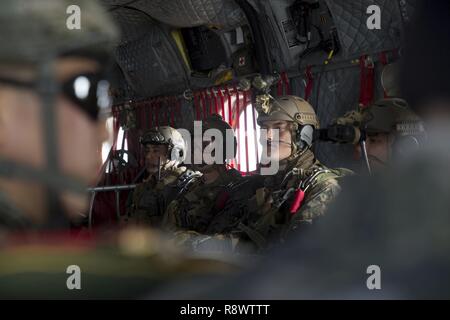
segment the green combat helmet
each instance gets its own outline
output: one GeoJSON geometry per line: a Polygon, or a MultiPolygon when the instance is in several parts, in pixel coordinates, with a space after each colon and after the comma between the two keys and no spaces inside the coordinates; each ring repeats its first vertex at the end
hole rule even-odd
{"type": "MultiPolygon", "coordinates": [[[[42,110],[46,116],[42,117],[44,132],[44,139],[47,157],[46,169],[37,169],[5,159],[0,159],[0,175],[20,179],[37,181],[48,188],[49,213],[61,217],[58,196],[61,190],[85,193],[85,185],[79,181],[64,174],[58,169],[59,165],[55,119],[55,99],[60,90],[53,69],[55,58],[70,55],[91,57],[105,63],[112,52],[113,45],[118,39],[118,30],[112,22],[104,10],[96,1],[88,0],[42,0],[38,1],[18,0],[5,0],[1,2],[0,19],[0,71],[4,68],[13,70],[17,67],[25,67],[35,71],[36,76],[33,82],[21,84],[17,81],[9,80],[9,84],[26,86],[36,91],[42,102],[42,110]],[[79,14],[80,24],[73,23],[79,14]]],[[[107,96],[107,90],[103,91],[104,98],[109,100],[107,96]]],[[[8,83],[7,79],[1,79],[2,82],[8,83]]],[[[51,217],[48,221],[59,220],[51,217]]]]}

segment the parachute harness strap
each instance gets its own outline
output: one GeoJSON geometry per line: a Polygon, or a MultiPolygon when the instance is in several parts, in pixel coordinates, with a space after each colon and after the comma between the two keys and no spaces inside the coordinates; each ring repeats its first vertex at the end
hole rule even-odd
{"type": "Polygon", "coordinates": [[[302,179],[299,184],[297,190],[296,188],[295,193],[294,200],[290,208],[290,212],[293,216],[297,213],[301,206],[305,197],[305,195],[307,191],[311,186],[315,185],[318,176],[324,173],[328,173],[332,171],[325,169],[316,169],[310,176],[305,179],[302,179]]]}

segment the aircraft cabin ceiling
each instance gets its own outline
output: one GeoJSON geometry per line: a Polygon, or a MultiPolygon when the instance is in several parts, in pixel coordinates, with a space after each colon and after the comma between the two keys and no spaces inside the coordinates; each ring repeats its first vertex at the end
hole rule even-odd
{"type": "MultiPolygon", "coordinates": [[[[130,101],[141,101],[155,97],[180,96],[187,92],[239,83],[243,79],[252,80],[256,74],[284,75],[288,81],[290,93],[306,98],[315,108],[321,123],[328,123],[337,116],[357,106],[363,97],[363,88],[371,87],[375,99],[383,97],[381,74],[385,65],[399,60],[401,56],[400,44],[416,5],[414,0],[248,0],[102,0],[122,31],[122,37],[115,50],[115,55],[118,67],[118,81],[115,94],[115,105],[130,101]],[[374,30],[367,27],[369,17],[368,8],[374,5],[380,10],[380,28],[374,30]],[[368,72],[375,81],[366,84],[363,75],[368,72]]],[[[345,151],[329,144],[322,146],[318,143],[316,152],[319,158],[327,158],[330,165],[339,165],[345,151]]],[[[185,114],[183,121],[189,121],[189,114],[185,114]]],[[[193,103],[184,100],[183,104],[193,103]]],[[[273,91],[277,89],[276,82],[273,91]]]]}

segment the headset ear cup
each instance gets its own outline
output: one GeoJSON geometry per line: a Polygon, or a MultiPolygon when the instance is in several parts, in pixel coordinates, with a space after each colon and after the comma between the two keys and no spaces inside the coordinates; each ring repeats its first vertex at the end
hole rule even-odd
{"type": "Polygon", "coordinates": [[[418,150],[419,149],[421,145],[418,138],[417,137],[412,135],[407,135],[409,136],[396,137],[392,146],[393,154],[395,158],[403,158],[407,157],[418,150]]]}
{"type": "Polygon", "coordinates": [[[305,148],[306,147],[312,147],[314,128],[310,125],[305,125],[299,130],[297,130],[297,134],[298,134],[297,138],[297,142],[301,144],[299,146],[301,150],[305,148]]]}
{"type": "Polygon", "coordinates": [[[171,161],[177,161],[178,163],[182,163],[185,159],[185,157],[183,149],[178,147],[173,147],[172,151],[171,152],[171,161]]]}

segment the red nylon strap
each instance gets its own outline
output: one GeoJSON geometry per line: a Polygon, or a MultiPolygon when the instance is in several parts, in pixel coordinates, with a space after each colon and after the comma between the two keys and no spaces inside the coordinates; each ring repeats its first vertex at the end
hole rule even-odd
{"type": "MultiPolygon", "coordinates": [[[[224,116],[225,121],[228,122],[231,127],[233,127],[232,108],[232,103],[231,94],[228,86],[226,84],[224,87],[225,93],[227,97],[227,115],[226,117],[224,116]]],[[[235,159],[232,159],[229,166],[232,168],[234,168],[236,167],[236,163],[235,159]]]]}
{"type": "Polygon", "coordinates": [[[305,94],[304,99],[307,100],[308,100],[312,92],[313,86],[313,81],[314,79],[311,72],[312,66],[307,66],[305,73],[306,77],[305,94]]]}
{"type": "Polygon", "coordinates": [[[199,94],[198,92],[194,92],[193,94],[194,100],[194,105],[196,112],[196,119],[198,122],[201,118],[200,117],[200,109],[199,98],[199,94]]]}
{"type": "Polygon", "coordinates": [[[143,128],[142,127],[142,113],[141,104],[140,102],[136,102],[132,104],[132,109],[134,112],[136,119],[136,123],[137,129],[143,128]]]}
{"type": "Polygon", "coordinates": [[[245,144],[246,170],[247,174],[249,172],[249,168],[248,143],[248,137],[247,118],[247,91],[244,91],[243,94],[243,98],[244,118],[244,130],[245,144]]]}
{"type": "Polygon", "coordinates": [[[202,119],[205,119],[207,114],[207,110],[206,101],[205,91],[201,91],[200,93],[200,97],[203,107],[202,112],[203,110],[202,115],[202,119]]]}
{"type": "MultiPolygon", "coordinates": [[[[236,124],[236,135],[238,138],[238,144],[239,146],[240,134],[240,125],[239,121],[240,111],[240,101],[239,92],[236,85],[234,87],[234,91],[236,98],[236,120],[235,118],[236,124]]],[[[237,167],[238,171],[240,171],[241,155],[238,147],[238,156],[237,167]]]]}
{"type": "Polygon", "coordinates": [[[302,189],[297,189],[294,196],[294,200],[290,208],[290,213],[293,215],[295,215],[301,206],[304,199],[305,193],[302,189]]]}
{"type": "Polygon", "coordinates": [[[170,100],[171,100],[170,107],[170,126],[172,127],[176,126],[174,124],[174,114],[176,106],[176,101],[177,101],[176,97],[172,96],[170,100]]]}
{"type": "Polygon", "coordinates": [[[218,195],[215,205],[214,209],[219,211],[222,210],[225,206],[230,197],[230,194],[227,192],[222,192],[222,193],[218,195]]]}
{"type": "Polygon", "coordinates": [[[283,79],[284,85],[286,90],[285,91],[287,95],[291,95],[291,91],[289,79],[286,72],[283,72],[281,76],[282,76],[282,81],[283,79]]]}
{"type": "Polygon", "coordinates": [[[149,119],[149,128],[155,127],[154,126],[154,120],[153,122],[155,111],[155,100],[153,99],[150,100],[150,105],[149,110],[150,108],[149,119]]]}
{"type": "Polygon", "coordinates": [[[147,100],[144,105],[145,117],[144,122],[145,130],[148,130],[149,128],[149,100],[147,100]]]}
{"type": "MultiPolygon", "coordinates": [[[[215,89],[213,88],[210,89],[211,97],[211,101],[214,101],[215,114],[219,114],[218,107],[218,100],[215,89]]],[[[211,105],[210,110],[211,110],[210,114],[212,114],[212,102],[211,105]]]]}
{"type": "Polygon", "coordinates": [[[161,99],[159,98],[157,98],[155,104],[156,102],[156,114],[155,112],[156,119],[155,117],[156,126],[160,126],[159,119],[159,115],[161,104],[161,99]]]}
{"type": "Polygon", "coordinates": [[[147,108],[148,104],[148,100],[146,100],[146,101],[142,103],[142,110],[143,114],[142,125],[142,129],[144,130],[148,129],[147,116],[148,113],[147,108]]]}
{"type": "MultiPolygon", "coordinates": [[[[178,122],[181,118],[182,120],[181,110],[182,104],[182,100],[180,98],[176,98],[176,106],[177,118],[178,122]]],[[[175,126],[177,124],[175,123],[174,123],[175,126]]],[[[176,120],[174,121],[176,122],[176,120]]]]}
{"type": "Polygon", "coordinates": [[[167,125],[167,118],[168,120],[167,113],[167,108],[168,106],[167,101],[167,97],[162,97],[161,99],[160,108],[160,112],[162,112],[161,117],[161,126],[163,126],[167,125]]]}
{"type": "Polygon", "coordinates": [[[142,128],[144,131],[148,129],[148,118],[147,120],[148,114],[148,101],[147,99],[144,103],[143,101],[142,108],[143,115],[142,124],[142,128]]]}
{"type": "Polygon", "coordinates": [[[170,102],[170,98],[166,96],[165,98],[164,96],[164,113],[165,119],[164,124],[167,126],[169,126],[169,114],[170,102]]]}
{"type": "Polygon", "coordinates": [[[257,116],[256,111],[252,103],[252,114],[253,122],[252,120],[253,126],[254,137],[255,151],[255,158],[257,161],[258,164],[259,162],[259,156],[257,131],[256,120],[257,116]]]}
{"type": "Polygon", "coordinates": [[[229,90],[228,86],[225,86],[226,96],[227,94],[228,106],[228,117],[227,122],[233,127],[232,109],[232,103],[231,94],[229,90]]]}
{"type": "Polygon", "coordinates": [[[136,124],[139,130],[140,129],[143,127],[142,105],[140,102],[138,102],[134,104],[134,108],[135,114],[138,119],[137,118],[136,124]]]}
{"type": "Polygon", "coordinates": [[[212,97],[210,92],[208,92],[208,89],[205,89],[204,92],[205,97],[207,100],[206,104],[206,108],[207,112],[206,113],[206,117],[212,114],[212,97]]]}
{"type": "Polygon", "coordinates": [[[383,66],[388,64],[387,59],[386,51],[384,51],[380,53],[379,56],[380,62],[381,62],[383,66]]]}
{"type": "Polygon", "coordinates": [[[224,99],[223,93],[222,92],[222,88],[218,88],[218,92],[220,103],[221,109],[221,113],[222,117],[226,122],[225,116],[224,99]]]}
{"type": "Polygon", "coordinates": [[[359,102],[362,107],[366,106],[373,100],[374,88],[374,67],[373,62],[370,61],[366,55],[365,56],[361,56],[360,61],[360,95],[359,102]]]}
{"type": "Polygon", "coordinates": [[[147,127],[147,109],[148,99],[142,102],[141,103],[141,107],[143,116],[142,119],[142,128],[144,131],[147,127]]]}
{"type": "Polygon", "coordinates": [[[277,96],[282,96],[283,94],[283,80],[280,78],[277,83],[277,96]]]}
{"type": "Polygon", "coordinates": [[[148,100],[144,101],[141,106],[142,112],[142,128],[145,132],[145,130],[149,128],[147,128],[147,106],[148,100]]]}

